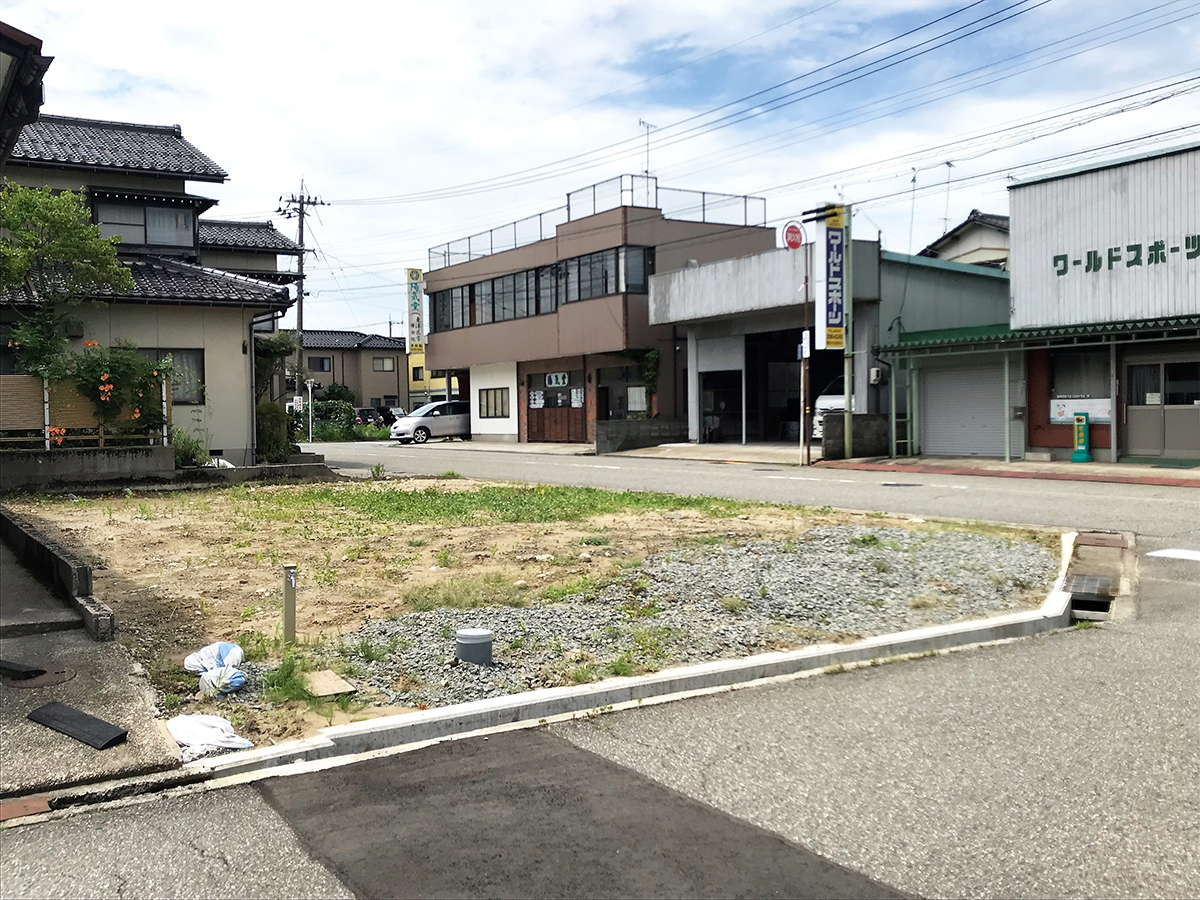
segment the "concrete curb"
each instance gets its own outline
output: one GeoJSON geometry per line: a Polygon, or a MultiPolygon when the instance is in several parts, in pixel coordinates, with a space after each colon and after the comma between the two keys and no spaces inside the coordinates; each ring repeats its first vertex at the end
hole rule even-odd
{"type": "Polygon", "coordinates": [[[1060,571],[1047,598],[1037,610],[874,637],[848,646],[826,644],[795,651],[769,653],[736,660],[722,660],[635,677],[609,679],[596,684],[546,689],[327,728],[310,738],[188,763],[183,767],[217,777],[425,742],[522,722],[534,724],[564,715],[596,711],[696,692],[742,687],[756,682],[866,663],[872,660],[929,654],[965,646],[1020,638],[1064,628],[1071,624],[1070,595],[1062,590],[1077,533],[1063,534],[1060,571]]]}
{"type": "Polygon", "coordinates": [[[114,638],[116,626],[114,611],[92,595],[92,567],[43,533],[28,519],[0,504],[0,536],[12,549],[14,553],[36,577],[47,584],[81,614],[85,629],[92,638],[99,641],[108,641],[114,638]]]}
{"type": "Polygon", "coordinates": [[[987,468],[957,467],[917,464],[888,464],[835,460],[822,460],[817,466],[828,469],[838,469],[883,472],[894,474],[932,474],[1082,482],[1129,484],[1200,488],[1200,478],[1182,478],[1163,476],[1124,475],[1117,473],[1098,473],[1078,472],[1016,471],[987,468]]]}

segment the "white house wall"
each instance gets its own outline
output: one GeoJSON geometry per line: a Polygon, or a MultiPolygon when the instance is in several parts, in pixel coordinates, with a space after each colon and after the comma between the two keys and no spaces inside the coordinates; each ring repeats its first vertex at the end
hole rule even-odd
{"type": "Polygon", "coordinates": [[[84,322],[84,338],[98,341],[101,345],[111,346],[120,341],[132,342],[139,348],[204,349],[204,403],[200,405],[175,404],[172,409],[173,424],[201,439],[208,448],[221,450],[223,456],[236,466],[253,464],[252,358],[247,345],[252,311],[235,308],[196,307],[173,307],[152,305],[110,304],[103,307],[82,304],[72,311],[84,322]]]}
{"type": "Polygon", "coordinates": [[[1200,314],[1200,255],[1188,260],[1187,237],[1200,235],[1200,149],[1010,188],[1012,327],[1023,328],[1165,318],[1200,314]],[[1162,240],[1162,261],[1151,264],[1151,247],[1162,240]],[[1140,255],[1140,264],[1129,264],[1140,255]]]}
{"type": "Polygon", "coordinates": [[[473,437],[481,440],[518,441],[518,414],[517,365],[513,362],[481,365],[470,367],[471,405],[471,428],[473,437]],[[479,414],[479,393],[483,389],[508,388],[509,418],[481,418],[479,414]]]}

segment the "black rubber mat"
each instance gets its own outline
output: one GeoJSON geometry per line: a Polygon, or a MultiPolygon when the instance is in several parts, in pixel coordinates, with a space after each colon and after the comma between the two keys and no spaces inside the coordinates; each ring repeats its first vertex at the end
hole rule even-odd
{"type": "Polygon", "coordinates": [[[0,659],[0,676],[16,680],[22,680],[31,678],[45,674],[45,670],[40,668],[25,665],[18,663],[0,659]]]}
{"type": "Polygon", "coordinates": [[[108,749],[125,741],[127,736],[127,731],[98,718],[58,702],[50,702],[31,711],[26,717],[30,720],[48,727],[100,750],[108,749]]]}

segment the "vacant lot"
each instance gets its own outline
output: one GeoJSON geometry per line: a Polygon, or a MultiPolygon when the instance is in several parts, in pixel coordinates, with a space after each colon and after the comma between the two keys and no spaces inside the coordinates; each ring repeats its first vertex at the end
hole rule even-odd
{"type": "Polygon", "coordinates": [[[8,501],[95,565],[95,593],[116,610],[121,639],[148,668],[171,707],[187,702],[196,681],[180,674],[183,656],[212,640],[239,640],[250,654],[251,683],[231,717],[252,736],[284,735],[354,713],[360,704],[407,708],[648,670],[684,661],[751,653],[1011,610],[1039,600],[1056,567],[1056,535],[985,525],[962,525],[713,499],[563,487],[495,485],[447,477],[328,485],[270,485],[169,493],[128,493],[94,499],[30,497],[8,501]],[[335,667],[360,687],[356,705],[345,700],[303,720],[282,715],[303,692],[279,679],[282,565],[299,565],[298,648],[287,668],[335,667]],[[481,624],[496,631],[496,667],[449,666],[455,627],[481,624]]]}

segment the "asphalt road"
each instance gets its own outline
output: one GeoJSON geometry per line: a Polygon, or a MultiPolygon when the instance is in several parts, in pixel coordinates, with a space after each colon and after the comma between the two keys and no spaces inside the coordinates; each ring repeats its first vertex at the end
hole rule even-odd
{"type": "Polygon", "coordinates": [[[890,898],[904,895],[783,840],[779,836],[682,795],[636,773],[537,729],[441,744],[403,756],[370,761],[325,772],[264,782],[258,788],[321,862],[339,875],[360,897],[719,897],[890,898]]]}
{"type": "Polygon", "coordinates": [[[421,446],[376,442],[305,445],[324,454],[328,464],[349,474],[365,475],[378,462],[391,474],[436,475],[451,470],[468,477],[731,497],[784,503],[1065,527],[1136,531],[1148,549],[1163,546],[1200,547],[1200,489],[1138,485],[945,475],[905,475],[907,487],[885,485],[896,476],[887,473],[764,464],[734,464],[621,456],[583,457],[466,449],[458,442],[435,442],[421,446]]]}

